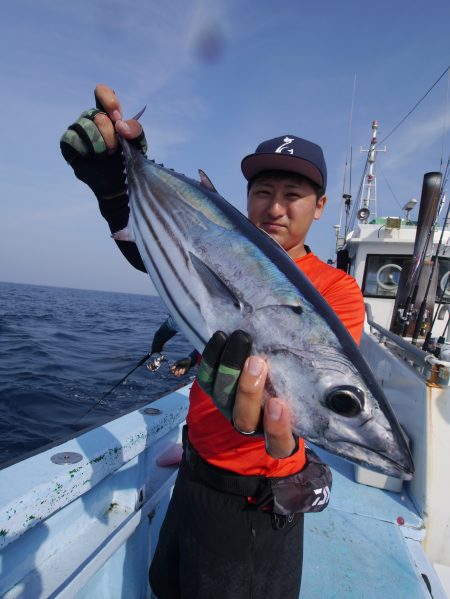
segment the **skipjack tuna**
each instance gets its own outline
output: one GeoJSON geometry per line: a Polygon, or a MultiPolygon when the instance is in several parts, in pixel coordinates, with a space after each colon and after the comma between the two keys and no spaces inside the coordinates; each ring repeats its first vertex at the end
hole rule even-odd
{"type": "Polygon", "coordinates": [[[168,309],[194,347],[200,352],[215,331],[221,330],[228,334],[237,329],[247,331],[253,338],[252,352],[268,359],[270,382],[277,396],[285,398],[291,406],[293,430],[299,435],[335,454],[384,473],[408,479],[413,473],[412,458],[402,431],[382,390],[349,333],[327,303],[281,247],[218,194],[207,177],[200,171],[201,182],[197,182],[148,160],[130,144],[123,140],[131,213],[131,229],[145,266],[168,309]]]}

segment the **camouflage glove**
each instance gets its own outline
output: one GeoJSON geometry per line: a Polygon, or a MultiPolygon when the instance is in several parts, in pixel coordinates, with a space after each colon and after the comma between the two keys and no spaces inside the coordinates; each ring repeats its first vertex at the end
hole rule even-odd
{"type": "MultiPolygon", "coordinates": [[[[103,111],[93,108],[83,112],[75,123],[69,126],[62,136],[60,142],[60,146],[63,157],[72,167],[77,178],[84,182],[92,189],[98,200],[101,213],[108,223],[112,233],[120,230],[127,226],[129,215],[128,199],[122,152],[119,148],[114,154],[109,154],[103,138],[94,121],[95,116],[103,111]]],[[[147,147],[144,131],[138,137],[130,142],[134,144],[145,154],[147,147]]]]}
{"type": "Polygon", "coordinates": [[[250,335],[240,330],[236,330],[229,337],[220,330],[215,333],[205,347],[197,376],[197,380],[200,386],[212,399],[217,408],[231,421],[234,407],[236,389],[242,369],[251,351],[252,341],[250,335]]]}

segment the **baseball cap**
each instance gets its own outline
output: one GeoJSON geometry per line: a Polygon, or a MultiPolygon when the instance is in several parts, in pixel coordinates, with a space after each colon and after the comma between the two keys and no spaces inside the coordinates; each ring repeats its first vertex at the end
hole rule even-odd
{"type": "Polygon", "coordinates": [[[310,141],[291,135],[286,135],[265,141],[258,145],[254,154],[247,155],[242,161],[241,168],[245,178],[249,181],[261,172],[269,170],[284,170],[305,176],[315,183],[324,190],[326,189],[327,171],[323,152],[320,146],[310,141]]]}

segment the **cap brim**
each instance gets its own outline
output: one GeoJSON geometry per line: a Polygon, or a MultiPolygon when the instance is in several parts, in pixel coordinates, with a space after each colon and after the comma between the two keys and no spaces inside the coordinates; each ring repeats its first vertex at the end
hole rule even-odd
{"type": "Polygon", "coordinates": [[[323,178],[318,168],[310,162],[304,159],[285,154],[277,154],[272,153],[268,154],[252,154],[247,156],[242,160],[241,167],[244,177],[248,180],[252,179],[261,172],[269,170],[282,170],[295,173],[304,176],[308,178],[319,186],[323,188],[323,178]]]}

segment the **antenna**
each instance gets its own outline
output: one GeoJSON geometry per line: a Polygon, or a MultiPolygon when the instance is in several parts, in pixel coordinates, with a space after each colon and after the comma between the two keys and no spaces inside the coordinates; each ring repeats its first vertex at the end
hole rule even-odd
{"type": "Polygon", "coordinates": [[[351,107],[349,116],[348,135],[343,182],[343,194],[342,196],[344,201],[345,215],[345,225],[343,238],[342,240],[340,231],[342,223],[342,206],[341,211],[339,226],[334,226],[336,235],[336,251],[339,251],[345,243],[348,233],[351,202],[351,186],[352,164],[352,155],[351,136],[356,84],[356,73],[354,77],[351,107]],[[348,191],[346,191],[346,182],[348,162],[349,155],[350,154],[349,182],[348,187],[348,191]]]}
{"type": "Polygon", "coordinates": [[[413,198],[407,202],[402,208],[406,213],[406,224],[410,224],[411,223],[410,216],[410,212],[413,210],[417,203],[417,199],[413,198]]]}

